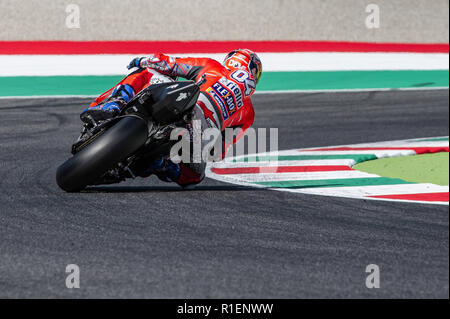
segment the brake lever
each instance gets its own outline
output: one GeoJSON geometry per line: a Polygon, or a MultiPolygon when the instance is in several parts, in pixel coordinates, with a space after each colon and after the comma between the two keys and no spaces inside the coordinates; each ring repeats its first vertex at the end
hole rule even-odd
{"type": "Polygon", "coordinates": [[[200,87],[202,85],[205,83],[206,83],[207,79],[206,81],[206,74],[203,74],[201,78],[196,84],[196,85],[200,87]]]}

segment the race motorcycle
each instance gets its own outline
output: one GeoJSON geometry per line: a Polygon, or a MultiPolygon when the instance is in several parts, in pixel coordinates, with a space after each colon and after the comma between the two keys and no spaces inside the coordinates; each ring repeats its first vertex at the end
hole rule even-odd
{"type": "Polygon", "coordinates": [[[123,108],[118,116],[108,120],[96,121],[91,118],[89,122],[84,124],[80,136],[72,146],[71,153],[74,155],[57,168],[56,180],[59,187],[67,192],[78,192],[90,185],[96,185],[118,183],[128,178],[136,178],[134,167],[138,167],[140,163],[145,163],[170,153],[170,148],[178,141],[170,140],[170,134],[173,129],[179,127],[185,127],[191,120],[191,114],[200,93],[200,85],[204,83],[204,78],[197,83],[191,81],[159,83],[151,85],[140,92],[123,108]]]}

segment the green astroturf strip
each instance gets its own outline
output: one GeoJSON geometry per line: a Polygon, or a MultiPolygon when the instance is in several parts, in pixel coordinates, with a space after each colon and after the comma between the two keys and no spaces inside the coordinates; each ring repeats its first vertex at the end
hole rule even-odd
{"type": "Polygon", "coordinates": [[[385,158],[365,162],[354,166],[353,168],[361,171],[386,177],[395,178],[400,178],[406,181],[421,183],[431,183],[439,185],[449,185],[449,156],[448,152],[443,152],[441,153],[399,157],[385,158]]]}
{"type": "MultiPolygon", "coordinates": [[[[297,90],[328,90],[351,89],[400,88],[445,87],[449,85],[449,70],[409,71],[319,71],[297,72],[264,72],[258,86],[258,91],[297,90]]],[[[110,76],[24,76],[0,77],[0,96],[60,95],[98,95],[113,86],[123,78],[120,74],[110,76]]]]}
{"type": "Polygon", "coordinates": [[[260,162],[277,161],[287,161],[310,160],[315,160],[338,159],[353,159],[357,163],[365,161],[373,160],[377,158],[374,154],[341,154],[339,155],[294,155],[272,156],[249,156],[244,158],[236,159],[235,158],[234,162],[251,162],[256,161],[260,162]]]}
{"type": "Polygon", "coordinates": [[[319,72],[315,71],[307,72],[267,72],[262,75],[258,89],[262,91],[269,90],[314,90],[331,89],[335,90],[340,89],[359,89],[382,88],[411,88],[449,86],[449,70],[431,70],[419,71],[407,70],[405,71],[325,71],[319,72]]]}
{"type": "Polygon", "coordinates": [[[303,180],[285,181],[281,181],[253,182],[257,184],[277,188],[310,188],[333,187],[349,187],[353,186],[357,187],[361,186],[384,185],[405,184],[409,184],[411,183],[400,179],[396,179],[381,177],[375,177],[373,178],[361,178],[339,179],[317,180],[303,180]]]}
{"type": "Polygon", "coordinates": [[[407,141],[411,143],[419,142],[423,142],[430,141],[430,142],[437,141],[449,141],[449,137],[443,137],[439,138],[432,138],[420,139],[407,141]]]}
{"type": "Polygon", "coordinates": [[[46,77],[36,76],[31,76],[27,77],[0,77],[0,96],[9,96],[60,95],[98,95],[112,87],[124,77],[122,76],[50,76],[46,77]]]}

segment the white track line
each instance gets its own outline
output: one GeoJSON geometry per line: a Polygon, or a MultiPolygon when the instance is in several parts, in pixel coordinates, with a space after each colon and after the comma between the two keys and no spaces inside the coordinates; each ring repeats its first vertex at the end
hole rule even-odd
{"type": "Polygon", "coordinates": [[[315,189],[302,190],[305,192],[313,194],[326,194],[334,196],[371,196],[394,195],[425,193],[433,193],[448,192],[450,187],[437,185],[429,183],[421,183],[417,184],[380,185],[353,187],[334,187],[315,189]]]}
{"type": "Polygon", "coordinates": [[[307,90],[277,90],[257,91],[253,94],[283,94],[304,93],[304,94],[311,93],[342,93],[365,92],[382,92],[391,91],[395,92],[396,91],[419,91],[442,90],[447,90],[450,88],[447,86],[445,87],[420,87],[390,88],[371,88],[349,89],[329,89],[307,90]]]}
{"type": "Polygon", "coordinates": [[[340,179],[367,178],[375,178],[379,177],[378,175],[366,173],[360,171],[354,170],[347,170],[345,171],[338,171],[318,172],[278,173],[268,173],[246,174],[217,174],[220,175],[227,175],[229,179],[232,179],[238,181],[244,181],[254,183],[271,181],[275,182],[284,181],[304,181],[317,180],[340,179]]]}
{"type": "MultiPolygon", "coordinates": [[[[406,70],[449,70],[449,55],[444,53],[347,53],[337,52],[333,53],[313,52],[296,52],[292,53],[261,53],[260,55],[265,71],[349,71],[406,70]]],[[[127,73],[126,65],[135,57],[140,55],[118,54],[99,54],[97,55],[0,55],[0,76],[44,76],[67,75],[114,75],[127,73]]],[[[221,62],[225,58],[225,54],[184,54],[178,56],[209,57],[221,62]]]]}
{"type": "MultiPolygon", "coordinates": [[[[430,87],[428,88],[398,88],[394,89],[390,88],[360,89],[347,89],[329,90],[325,89],[321,90],[289,90],[257,91],[253,94],[259,95],[268,94],[293,94],[324,93],[348,93],[367,92],[382,91],[380,92],[389,91],[420,91],[443,90],[448,90],[450,87],[430,87]]],[[[41,95],[19,96],[0,96],[0,99],[36,99],[69,98],[96,98],[102,93],[100,92],[96,95],[41,95]]]]}
{"type": "MultiPolygon", "coordinates": [[[[277,161],[252,162],[239,162],[239,167],[268,167],[299,166],[351,166],[355,164],[355,161],[351,159],[338,159],[334,160],[309,160],[277,161]]],[[[214,168],[229,168],[232,162],[224,161],[214,163],[214,168]]]]}

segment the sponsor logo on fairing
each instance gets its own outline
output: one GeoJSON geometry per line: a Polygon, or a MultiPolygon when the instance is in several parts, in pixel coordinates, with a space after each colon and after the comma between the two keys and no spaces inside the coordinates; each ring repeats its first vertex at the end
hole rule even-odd
{"type": "Polygon", "coordinates": [[[180,93],[176,100],[177,102],[187,98],[187,93],[180,93]]]}

